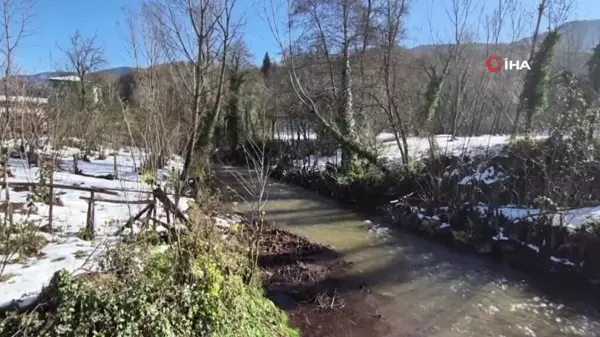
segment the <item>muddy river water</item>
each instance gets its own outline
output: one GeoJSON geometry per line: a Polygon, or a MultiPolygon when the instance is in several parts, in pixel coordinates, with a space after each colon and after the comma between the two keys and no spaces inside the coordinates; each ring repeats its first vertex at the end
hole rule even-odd
{"type": "MultiPolygon", "coordinates": [[[[452,252],[441,245],[407,234],[365,226],[365,220],[377,221],[348,210],[334,202],[301,188],[269,180],[266,189],[266,216],[279,227],[307,237],[316,242],[330,245],[353,263],[347,279],[365,283],[380,300],[377,311],[390,327],[390,337],[483,336],[505,337],[522,336],[550,337],[555,336],[600,336],[600,314],[591,307],[583,294],[567,299],[555,296],[564,293],[577,293],[576,289],[558,284],[548,285],[542,280],[532,280],[520,273],[478,257],[452,252]]],[[[253,200],[247,189],[256,190],[253,186],[261,180],[251,176],[248,170],[218,165],[215,169],[218,177],[247,200],[253,200]]],[[[236,207],[242,210],[251,207],[241,201],[236,207]]]]}

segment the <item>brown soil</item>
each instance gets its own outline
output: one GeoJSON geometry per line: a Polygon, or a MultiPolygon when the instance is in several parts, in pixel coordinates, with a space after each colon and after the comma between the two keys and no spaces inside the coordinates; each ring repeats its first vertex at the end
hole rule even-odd
{"type": "Polygon", "coordinates": [[[312,243],[306,239],[282,230],[272,229],[265,232],[261,244],[262,252],[259,263],[263,270],[264,282],[267,294],[274,302],[289,314],[293,326],[299,329],[303,337],[337,337],[364,336],[375,337],[384,335],[388,330],[377,312],[377,304],[372,296],[357,289],[350,289],[343,279],[347,265],[334,250],[328,247],[312,243]]]}

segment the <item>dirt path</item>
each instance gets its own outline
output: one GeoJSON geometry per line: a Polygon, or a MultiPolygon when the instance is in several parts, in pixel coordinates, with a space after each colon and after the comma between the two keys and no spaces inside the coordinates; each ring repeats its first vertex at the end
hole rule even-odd
{"type": "MultiPolygon", "coordinates": [[[[268,203],[266,209],[268,218],[278,227],[307,238],[317,243],[333,247],[343,260],[349,263],[336,289],[339,296],[345,296],[350,306],[365,308],[359,315],[363,322],[357,326],[352,318],[346,321],[318,313],[313,317],[322,318],[316,322],[310,321],[309,327],[330,331],[316,336],[388,336],[392,337],[441,336],[506,336],[600,336],[600,315],[586,304],[586,295],[566,286],[528,280],[521,274],[488,261],[452,252],[441,246],[410,235],[394,232],[380,237],[368,231],[364,224],[367,219],[307,190],[271,181],[267,188],[268,203]]],[[[252,200],[243,185],[255,180],[247,170],[221,166],[216,168],[216,175],[246,200],[252,200]]],[[[300,310],[297,318],[291,310],[293,321],[298,323],[304,313],[300,310]]],[[[241,202],[236,206],[241,210],[247,209],[247,204],[241,202]]]]}

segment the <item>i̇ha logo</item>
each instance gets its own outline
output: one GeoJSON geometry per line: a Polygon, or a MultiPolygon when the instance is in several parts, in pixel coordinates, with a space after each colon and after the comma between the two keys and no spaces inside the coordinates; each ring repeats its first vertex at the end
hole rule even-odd
{"type": "Polygon", "coordinates": [[[486,66],[489,71],[495,73],[501,70],[521,70],[525,69],[530,70],[530,67],[527,60],[522,61],[518,60],[510,60],[507,58],[502,58],[496,55],[492,55],[488,57],[486,62],[486,66]]]}

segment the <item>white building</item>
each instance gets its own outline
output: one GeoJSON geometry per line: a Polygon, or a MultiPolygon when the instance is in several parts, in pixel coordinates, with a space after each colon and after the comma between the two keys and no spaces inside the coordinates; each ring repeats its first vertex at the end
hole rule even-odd
{"type": "MultiPolygon", "coordinates": [[[[65,76],[51,77],[47,79],[48,81],[56,86],[58,86],[62,83],[79,83],[81,80],[79,76],[75,75],[67,75],[65,76]]],[[[94,103],[98,103],[100,100],[101,92],[100,88],[94,85],[93,87],[92,85],[92,95],[94,102],[94,103]]]]}

